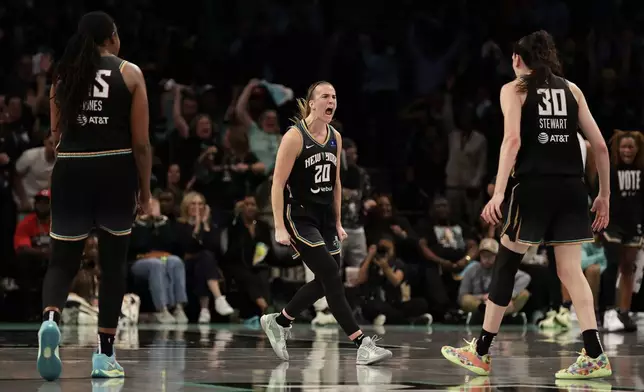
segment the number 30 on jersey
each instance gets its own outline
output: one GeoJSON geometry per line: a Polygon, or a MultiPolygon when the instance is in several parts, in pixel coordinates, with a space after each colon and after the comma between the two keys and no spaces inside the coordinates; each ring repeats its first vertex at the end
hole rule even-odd
{"type": "Polygon", "coordinates": [[[539,106],[538,112],[540,116],[567,116],[567,110],[566,97],[564,89],[558,89],[540,88],[536,92],[541,96],[542,100],[539,106]]]}

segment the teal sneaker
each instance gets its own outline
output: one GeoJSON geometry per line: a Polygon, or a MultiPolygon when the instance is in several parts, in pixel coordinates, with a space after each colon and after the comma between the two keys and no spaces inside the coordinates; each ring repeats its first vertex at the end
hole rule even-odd
{"type": "Polygon", "coordinates": [[[59,347],[61,336],[58,326],[54,321],[44,321],[41,325],[38,334],[38,338],[39,346],[37,362],[37,369],[42,378],[48,381],[54,381],[60,377],[62,370],[62,362],[59,356],[59,347]]]}
{"type": "Polygon", "coordinates": [[[117,362],[114,354],[110,357],[104,354],[94,353],[92,357],[92,369],[91,378],[121,378],[125,377],[124,370],[118,362],[117,362]]]}

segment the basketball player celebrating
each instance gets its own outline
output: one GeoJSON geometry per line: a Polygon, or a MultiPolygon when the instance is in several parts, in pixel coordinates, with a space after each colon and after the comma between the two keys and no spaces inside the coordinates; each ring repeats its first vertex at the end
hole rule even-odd
{"type": "Polygon", "coordinates": [[[339,134],[330,124],[337,105],[335,89],[329,82],[317,82],[308,89],[306,100],[298,100],[300,116],[284,136],[278,150],[271,192],[276,241],[284,245],[291,245],[315,275],[315,279],[305,284],[281,312],[262,316],[261,324],[277,356],[284,361],[289,359],[285,341],[290,337],[291,324],[295,317],[325,295],[331,311],[344,331],[358,348],[357,355],[357,365],[369,365],[391,357],[391,351],[376,346],[374,339],[364,336],[353,316],[345,296],[343,284],[340,275],[340,242],[347,237],[341,225],[341,194],[339,154],[342,149],[342,140],[339,134]]]}
{"type": "Polygon", "coordinates": [[[60,313],[65,303],[71,283],[79,268],[85,240],[92,229],[98,230],[101,272],[98,350],[92,357],[92,377],[103,378],[124,377],[124,371],[115,358],[113,347],[117,325],[126,286],[126,258],[130,233],[136,209],[136,192],[140,185],[138,201],[144,213],[149,213],[151,162],[148,130],[149,120],[147,96],[143,75],[138,67],[117,57],[120,41],[113,19],[104,12],[90,12],[81,18],[77,31],[68,43],[56,71],[50,95],[51,124],[59,139],[57,161],[51,177],[51,259],[43,284],[44,320],[39,331],[38,371],[45,380],[55,380],[60,376],[62,365],[58,351],[60,340],[60,313]]]}
{"type": "Polygon", "coordinates": [[[616,305],[615,296],[615,289],[618,267],[620,273],[618,311],[614,309],[607,310],[604,315],[604,328],[609,331],[621,331],[632,332],[637,330],[637,325],[629,315],[632,298],[634,279],[634,267],[637,255],[642,243],[642,228],[644,200],[644,193],[641,188],[642,171],[644,170],[644,138],[640,132],[617,131],[611,139],[611,200],[610,223],[608,227],[603,233],[605,249],[609,264],[604,281],[605,299],[605,304],[612,308],[616,305]]]}
{"type": "Polygon", "coordinates": [[[504,133],[494,195],[482,212],[482,217],[490,224],[497,224],[501,217],[500,209],[512,167],[517,181],[512,188],[502,232],[501,247],[496,259],[481,335],[462,348],[442,347],[442,353],[447,359],[480,375],[487,375],[491,369],[490,345],[498,332],[503,316],[511,298],[514,278],[522,258],[529,246],[544,242],[555,247],[558,272],[563,284],[569,292],[576,310],[583,336],[584,348],[576,363],[555,373],[557,378],[592,378],[612,375],[610,365],[599,340],[591,290],[581,270],[581,242],[593,241],[588,209],[586,188],[582,180],[584,173],[579,142],[575,134],[579,125],[591,144],[596,159],[600,185],[592,210],[597,213],[591,228],[598,232],[608,225],[609,198],[610,194],[608,150],[580,89],[574,84],[554,75],[560,67],[552,37],[546,31],[539,31],[522,38],[515,46],[512,60],[517,79],[503,86],[500,98],[504,119],[504,133]]]}

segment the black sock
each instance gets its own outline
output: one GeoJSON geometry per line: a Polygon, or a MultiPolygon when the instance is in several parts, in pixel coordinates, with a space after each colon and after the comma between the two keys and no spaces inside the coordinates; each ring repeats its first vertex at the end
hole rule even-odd
{"type": "Polygon", "coordinates": [[[107,355],[110,358],[113,354],[113,347],[115,339],[115,335],[99,332],[99,340],[98,353],[107,355]]]}
{"type": "Polygon", "coordinates": [[[600,356],[603,352],[603,348],[600,341],[598,330],[594,329],[590,329],[582,332],[584,347],[588,356],[592,358],[596,358],[600,356]]]}
{"type": "Polygon", "coordinates": [[[488,354],[491,345],[493,341],[497,334],[495,333],[491,333],[483,329],[482,328],[480,337],[476,345],[476,350],[478,354],[482,356],[488,354]]]}
{"type": "Polygon", "coordinates": [[[284,316],[285,315],[281,312],[280,312],[276,319],[276,322],[281,326],[284,328],[287,328],[291,326],[292,320],[291,320],[284,316]]]}
{"type": "Polygon", "coordinates": [[[571,301],[566,301],[562,303],[562,307],[563,307],[569,310],[571,309],[572,303],[571,301]]]}
{"type": "Polygon", "coordinates": [[[360,347],[365,336],[363,335],[365,334],[362,334],[357,337],[357,338],[353,340],[354,344],[359,348],[360,347]]]}
{"type": "Polygon", "coordinates": [[[60,324],[60,320],[61,316],[59,312],[52,310],[43,313],[43,321],[53,321],[58,325],[60,324]]]}

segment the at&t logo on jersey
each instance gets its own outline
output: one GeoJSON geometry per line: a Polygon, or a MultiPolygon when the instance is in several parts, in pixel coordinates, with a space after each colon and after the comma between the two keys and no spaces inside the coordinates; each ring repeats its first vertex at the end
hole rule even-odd
{"type": "Polygon", "coordinates": [[[540,144],[545,144],[549,142],[554,143],[567,143],[568,141],[569,135],[549,135],[545,132],[541,132],[538,136],[538,140],[540,144]]]}

